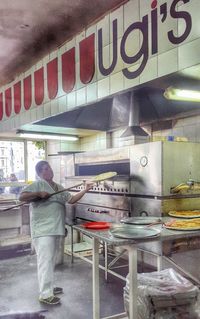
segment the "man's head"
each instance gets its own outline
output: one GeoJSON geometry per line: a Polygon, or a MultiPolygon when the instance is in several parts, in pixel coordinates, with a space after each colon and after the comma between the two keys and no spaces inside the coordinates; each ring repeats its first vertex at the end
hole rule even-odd
{"type": "Polygon", "coordinates": [[[53,172],[52,169],[47,161],[40,161],[36,164],[35,168],[37,175],[41,178],[47,181],[51,181],[52,180],[54,175],[53,176],[53,172]]]}

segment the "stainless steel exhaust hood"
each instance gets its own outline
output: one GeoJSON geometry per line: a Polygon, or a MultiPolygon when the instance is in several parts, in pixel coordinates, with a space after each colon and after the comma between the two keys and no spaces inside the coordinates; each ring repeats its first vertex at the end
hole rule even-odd
{"type": "MultiPolygon", "coordinates": [[[[55,127],[70,128],[84,130],[111,132],[117,129],[124,129],[125,131],[120,137],[133,136],[148,136],[147,132],[143,129],[142,125],[148,125],[154,123],[159,123],[164,121],[173,120],[176,118],[182,118],[189,115],[200,114],[200,110],[199,103],[184,101],[173,101],[165,99],[163,95],[165,89],[171,85],[179,87],[184,84],[185,87],[189,87],[193,89],[200,89],[199,84],[199,79],[191,82],[191,80],[180,74],[173,74],[169,76],[160,78],[140,86],[132,90],[122,93],[116,94],[112,97],[108,97],[104,99],[96,101],[89,105],[89,104],[69,110],[63,113],[55,115],[32,124],[34,131],[39,130],[39,126],[55,127]]],[[[198,72],[200,69],[199,65],[198,72]]]]}
{"type": "Polygon", "coordinates": [[[139,103],[137,95],[133,90],[130,95],[130,102],[129,121],[129,125],[127,129],[125,131],[120,137],[137,136],[148,136],[148,134],[141,126],[140,128],[139,122],[140,114],[139,103]]]}

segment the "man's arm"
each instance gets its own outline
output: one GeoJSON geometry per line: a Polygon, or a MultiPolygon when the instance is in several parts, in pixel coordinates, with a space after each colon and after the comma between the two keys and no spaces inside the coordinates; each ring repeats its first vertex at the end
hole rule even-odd
{"type": "Polygon", "coordinates": [[[93,187],[94,183],[93,182],[89,182],[89,181],[85,183],[85,189],[74,195],[72,197],[69,201],[68,203],[73,204],[75,203],[83,197],[87,191],[93,187]]]}
{"type": "Polygon", "coordinates": [[[22,201],[31,201],[38,198],[38,199],[42,199],[47,198],[49,197],[49,193],[43,191],[41,192],[22,192],[19,197],[19,200],[22,201]]]}

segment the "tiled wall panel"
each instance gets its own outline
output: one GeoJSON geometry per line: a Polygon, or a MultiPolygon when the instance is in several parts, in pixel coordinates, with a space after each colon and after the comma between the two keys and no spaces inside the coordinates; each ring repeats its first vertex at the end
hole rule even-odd
{"type": "MultiPolygon", "coordinates": [[[[14,113],[13,94],[10,108],[8,105],[8,98],[6,99],[7,109],[7,117],[5,113],[1,121],[0,132],[14,124],[16,129],[19,123],[27,121],[34,121],[84,105],[87,103],[91,103],[119,92],[130,89],[139,84],[142,84],[155,78],[175,72],[200,63],[200,33],[199,18],[200,0],[191,0],[186,3],[182,1],[178,2],[177,10],[187,12],[191,15],[192,21],[192,28],[191,32],[185,41],[179,45],[175,45],[169,42],[168,33],[171,29],[177,37],[184,33],[185,27],[185,19],[173,19],[169,14],[171,6],[174,0],[165,1],[161,0],[157,1],[131,0],[115,10],[109,13],[95,24],[88,27],[83,30],[72,39],[53,52],[49,52],[44,58],[39,61],[12,83],[1,88],[3,100],[3,109],[5,109],[5,91],[12,87],[11,92],[13,92],[13,87],[19,79],[21,83],[22,104],[19,114],[14,113]],[[147,14],[148,18],[148,57],[147,62],[141,74],[137,76],[133,76],[129,78],[124,74],[123,70],[127,69],[128,73],[132,74],[140,68],[142,62],[143,56],[137,58],[133,63],[129,63],[140,50],[143,43],[143,34],[137,27],[131,32],[127,36],[125,43],[125,51],[128,62],[121,58],[123,37],[128,28],[135,23],[139,23],[147,14]],[[80,42],[91,36],[94,37],[94,59],[95,73],[91,80],[87,81],[81,81],[80,74],[80,42]],[[105,76],[99,71],[98,48],[98,30],[102,29],[103,65],[105,68],[109,68],[113,60],[113,21],[117,21],[117,60],[111,73],[105,76]],[[74,57],[75,81],[69,93],[63,84],[62,56],[75,47],[74,57]],[[54,94],[48,97],[47,66],[55,59],[57,59],[58,77],[57,83],[58,87],[54,87],[54,94]],[[152,21],[152,16],[156,11],[157,9],[158,29],[158,52],[151,53],[152,37],[151,27],[152,21]],[[39,85],[35,83],[34,76],[40,69],[43,70],[44,87],[41,91],[43,80],[39,85]],[[163,16],[160,12],[160,6],[167,4],[166,17],[162,20],[163,16]],[[24,87],[24,82],[27,77],[31,77],[31,82],[24,87]],[[8,121],[4,126],[3,121],[8,121]],[[169,65],[164,62],[170,61],[169,65]],[[157,3],[157,6],[150,5],[157,3]],[[37,99],[34,93],[37,92],[37,99]],[[23,119],[17,120],[18,117],[23,119]]],[[[65,82],[69,79],[66,74],[65,82]]]]}

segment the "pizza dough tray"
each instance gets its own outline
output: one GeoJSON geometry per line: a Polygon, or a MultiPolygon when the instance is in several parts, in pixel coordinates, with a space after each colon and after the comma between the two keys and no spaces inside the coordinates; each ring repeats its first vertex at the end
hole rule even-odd
{"type": "Polygon", "coordinates": [[[115,237],[125,239],[133,239],[137,240],[145,238],[150,238],[159,236],[161,231],[159,229],[153,228],[148,228],[144,226],[124,224],[114,224],[110,229],[110,233],[115,237]]]}
{"type": "Polygon", "coordinates": [[[148,225],[156,223],[161,222],[161,218],[150,216],[149,217],[147,216],[141,217],[143,216],[138,216],[140,217],[131,217],[122,219],[120,222],[125,224],[142,225],[148,225]]]}

